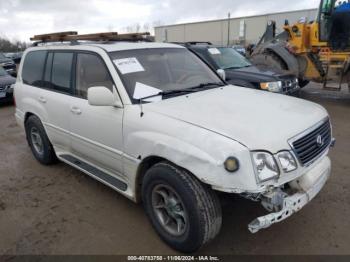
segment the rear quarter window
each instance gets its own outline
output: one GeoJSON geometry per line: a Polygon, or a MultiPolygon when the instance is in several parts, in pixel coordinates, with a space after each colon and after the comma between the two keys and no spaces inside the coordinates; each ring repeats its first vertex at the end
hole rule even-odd
{"type": "Polygon", "coordinates": [[[27,54],[23,65],[22,74],[23,83],[29,85],[38,87],[42,87],[43,83],[42,79],[43,77],[43,72],[45,65],[47,51],[32,51],[27,54]]]}

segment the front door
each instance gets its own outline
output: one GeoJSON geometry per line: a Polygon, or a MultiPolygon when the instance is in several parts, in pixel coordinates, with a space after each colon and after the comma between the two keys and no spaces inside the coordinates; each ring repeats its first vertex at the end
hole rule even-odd
{"type": "Polygon", "coordinates": [[[99,55],[92,53],[77,53],[76,64],[75,97],[70,105],[71,140],[72,152],[73,154],[102,169],[118,176],[122,176],[123,170],[122,161],[123,139],[122,129],[123,115],[123,109],[110,106],[92,106],[88,104],[87,95],[87,91],[90,87],[97,86],[103,86],[114,92],[114,83],[104,62],[99,55]]]}

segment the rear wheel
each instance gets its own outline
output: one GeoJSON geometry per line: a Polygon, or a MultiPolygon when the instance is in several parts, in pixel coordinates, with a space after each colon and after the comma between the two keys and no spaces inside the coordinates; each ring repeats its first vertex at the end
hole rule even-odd
{"type": "Polygon", "coordinates": [[[153,226],[159,235],[168,245],[177,250],[182,252],[189,253],[194,252],[214,238],[219,233],[222,221],[220,203],[215,193],[209,188],[201,183],[189,173],[166,162],[162,162],[152,167],[145,175],[142,186],[142,198],[145,210],[153,226]]]}
{"type": "Polygon", "coordinates": [[[44,165],[48,165],[56,163],[57,159],[52,145],[51,144],[43,126],[39,118],[35,116],[30,116],[27,120],[25,124],[25,128],[27,140],[33,154],[38,161],[44,165]]]}

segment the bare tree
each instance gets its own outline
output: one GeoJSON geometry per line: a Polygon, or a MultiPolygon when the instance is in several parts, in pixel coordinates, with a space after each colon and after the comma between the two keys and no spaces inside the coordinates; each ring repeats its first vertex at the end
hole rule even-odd
{"type": "Polygon", "coordinates": [[[16,40],[12,42],[9,40],[5,38],[0,38],[0,52],[16,52],[23,51],[27,48],[28,44],[25,42],[21,42],[23,41],[16,40]]]}
{"type": "Polygon", "coordinates": [[[135,29],[136,34],[137,33],[140,32],[141,25],[139,24],[141,23],[136,23],[134,27],[135,29]]]}
{"type": "Polygon", "coordinates": [[[113,25],[109,24],[107,27],[108,32],[113,32],[114,30],[114,29],[113,25]]]}
{"type": "Polygon", "coordinates": [[[144,23],[142,29],[143,27],[143,31],[145,32],[149,32],[150,30],[150,24],[148,23],[144,23]]]}

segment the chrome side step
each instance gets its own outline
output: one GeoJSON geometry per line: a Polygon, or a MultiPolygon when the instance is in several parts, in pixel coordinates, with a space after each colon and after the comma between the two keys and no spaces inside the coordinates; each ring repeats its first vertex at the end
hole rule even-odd
{"type": "Polygon", "coordinates": [[[86,172],[89,176],[95,177],[109,185],[110,185],[118,189],[118,190],[125,191],[127,190],[127,184],[112,176],[96,168],[85,162],[78,159],[71,155],[60,155],[59,157],[71,164],[81,169],[86,172]]]}

